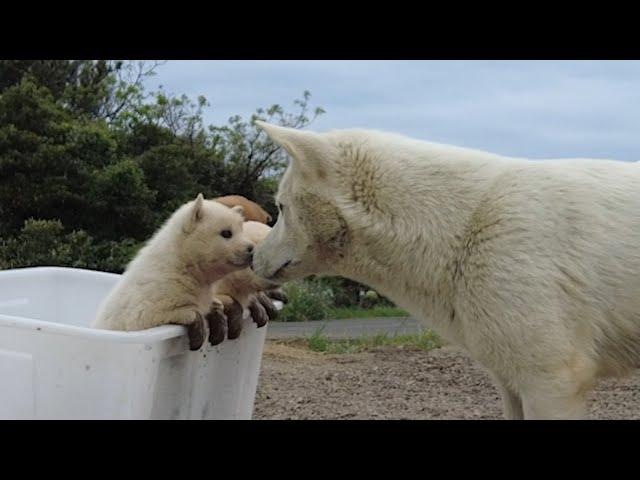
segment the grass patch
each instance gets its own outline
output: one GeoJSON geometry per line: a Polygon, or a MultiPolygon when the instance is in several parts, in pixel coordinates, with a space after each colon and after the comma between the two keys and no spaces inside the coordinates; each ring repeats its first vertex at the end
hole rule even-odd
{"type": "Polygon", "coordinates": [[[311,336],[307,337],[307,345],[309,349],[313,351],[334,354],[357,353],[376,347],[387,346],[407,346],[427,351],[440,347],[444,344],[435,333],[431,331],[427,331],[417,334],[395,335],[383,334],[379,334],[372,336],[349,339],[332,339],[323,334],[324,326],[314,332],[311,336]]]}
{"type": "Polygon", "coordinates": [[[332,319],[366,318],[381,317],[408,317],[409,313],[397,307],[391,306],[380,306],[366,309],[354,307],[330,308],[327,313],[327,318],[332,319]]]}

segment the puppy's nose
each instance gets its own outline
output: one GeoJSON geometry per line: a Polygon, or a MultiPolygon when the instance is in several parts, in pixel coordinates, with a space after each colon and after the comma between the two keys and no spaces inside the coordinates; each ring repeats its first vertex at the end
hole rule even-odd
{"type": "Polygon", "coordinates": [[[254,250],[254,246],[253,245],[249,245],[247,248],[247,254],[253,254],[254,250]]]}

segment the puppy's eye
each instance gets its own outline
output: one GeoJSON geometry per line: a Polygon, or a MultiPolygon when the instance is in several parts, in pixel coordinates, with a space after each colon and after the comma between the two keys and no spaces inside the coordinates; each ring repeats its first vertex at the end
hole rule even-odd
{"type": "Polygon", "coordinates": [[[231,230],[224,230],[221,232],[221,236],[227,239],[231,238],[232,237],[232,233],[231,230]]]}

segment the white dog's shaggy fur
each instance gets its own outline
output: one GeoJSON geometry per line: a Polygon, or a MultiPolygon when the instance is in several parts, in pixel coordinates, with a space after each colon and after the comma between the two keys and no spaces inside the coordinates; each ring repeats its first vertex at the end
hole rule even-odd
{"type": "Polygon", "coordinates": [[[585,395],[598,377],[623,374],[640,366],[640,165],[633,163],[583,159],[536,161],[504,157],[473,150],[418,141],[388,133],[358,130],[333,131],[324,134],[288,129],[259,122],[268,135],[287,150],[292,159],[276,194],[282,212],[272,232],[256,250],[253,266],[258,275],[281,282],[311,274],[339,275],[370,285],[431,326],[444,337],[461,346],[491,373],[502,393],[506,418],[575,418],[584,415],[585,395]]]}
{"type": "MultiPolygon", "coordinates": [[[[211,285],[226,275],[250,265],[254,243],[244,237],[242,207],[230,208],[214,201],[204,199],[200,194],[197,199],[180,207],[166,222],[137,254],[127,267],[123,277],[104,301],[94,322],[94,328],[114,330],[141,330],[165,324],[191,325],[209,312],[212,307],[211,285]]],[[[214,305],[222,310],[222,304],[214,301],[214,305]]]]}

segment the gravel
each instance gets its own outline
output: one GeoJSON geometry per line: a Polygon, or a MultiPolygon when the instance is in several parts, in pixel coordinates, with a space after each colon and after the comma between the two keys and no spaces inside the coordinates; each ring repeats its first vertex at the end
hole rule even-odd
{"type": "MultiPolygon", "coordinates": [[[[453,347],[443,347],[429,352],[401,346],[382,347],[361,353],[333,355],[314,352],[307,349],[302,341],[272,341],[266,343],[254,412],[253,419],[502,419],[502,405],[499,395],[486,373],[462,352],[453,347]]],[[[640,419],[640,372],[624,379],[610,379],[600,382],[590,398],[588,419],[640,419]]]]}

